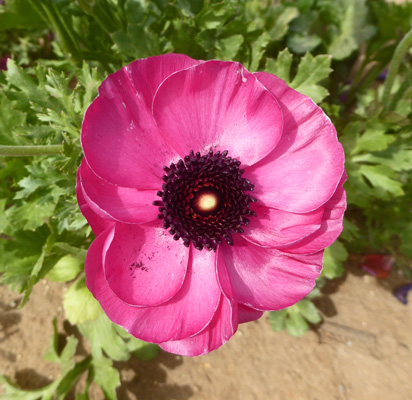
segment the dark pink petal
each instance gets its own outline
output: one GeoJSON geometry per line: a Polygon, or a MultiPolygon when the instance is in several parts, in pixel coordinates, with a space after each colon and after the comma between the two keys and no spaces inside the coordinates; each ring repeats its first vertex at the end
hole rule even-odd
{"type": "Polygon", "coordinates": [[[114,222],[109,218],[105,218],[95,213],[87,202],[83,194],[80,182],[80,176],[79,178],[80,168],[77,173],[76,190],[76,195],[80,210],[83,215],[86,219],[90,226],[93,232],[96,236],[103,232],[107,227],[112,226],[114,222]]]}
{"type": "Polygon", "coordinates": [[[146,106],[151,109],[154,96],[159,86],[167,77],[176,72],[202,63],[203,61],[193,59],[183,54],[166,54],[138,60],[133,62],[124,68],[129,74],[133,85],[138,93],[142,95],[142,98],[146,106]]]}
{"type": "Polygon", "coordinates": [[[247,306],[260,310],[276,310],[291,306],[307,295],[314,288],[315,280],[321,272],[323,252],[304,256],[294,256],[272,249],[255,246],[241,238],[236,237],[236,246],[221,246],[225,261],[237,301],[247,306]]]}
{"type": "Polygon", "coordinates": [[[151,203],[158,198],[156,194],[157,190],[140,190],[133,188],[126,188],[112,184],[98,177],[90,168],[84,159],[79,169],[80,179],[82,188],[87,198],[92,203],[109,215],[114,220],[127,223],[141,223],[150,221],[155,219],[159,213],[158,208],[151,203]]]}
{"type": "Polygon", "coordinates": [[[160,83],[173,72],[199,63],[183,55],[174,55],[170,54],[136,61],[130,65],[109,76],[102,84],[99,89],[99,95],[90,106],[87,111],[83,122],[81,139],[84,153],[90,167],[97,175],[112,183],[127,187],[132,187],[142,189],[157,189],[161,184],[162,169],[163,165],[170,165],[171,161],[178,158],[175,152],[163,141],[161,133],[154,124],[151,113],[151,104],[153,95],[160,83]]]}
{"type": "Polygon", "coordinates": [[[191,252],[186,278],[180,291],[168,302],[156,307],[134,307],[126,304],[117,297],[110,288],[104,276],[102,261],[105,255],[104,244],[111,240],[107,233],[95,240],[90,248],[86,261],[86,273],[88,287],[99,302],[106,313],[112,321],[126,328],[129,333],[142,340],[157,343],[185,338],[196,334],[207,326],[211,320],[220,302],[221,292],[216,277],[215,252],[202,254],[196,250],[191,252]]]}
{"type": "Polygon", "coordinates": [[[238,312],[239,324],[254,321],[258,319],[262,316],[264,312],[251,308],[239,303],[238,306],[238,312]]]}
{"type": "Polygon", "coordinates": [[[344,170],[344,153],[341,145],[337,140],[335,128],[329,119],[317,105],[309,98],[300,94],[287,86],[285,82],[273,75],[261,72],[255,74],[262,83],[273,93],[281,107],[284,119],[283,135],[275,149],[263,160],[245,171],[245,175],[255,184],[255,195],[266,206],[291,212],[304,213],[315,210],[329,200],[335,191],[344,170]]]}
{"type": "MultiPolygon", "coordinates": [[[[85,261],[85,265],[86,285],[95,298],[100,302],[101,293],[102,291],[107,292],[105,289],[108,285],[103,272],[103,266],[108,247],[109,247],[113,239],[115,227],[114,224],[104,231],[100,233],[92,243],[88,249],[85,261]]],[[[114,295],[111,289],[112,299],[116,299],[119,301],[114,295]]]]}
{"type": "Polygon", "coordinates": [[[275,98],[254,76],[237,63],[212,60],[171,75],[160,85],[153,102],[153,115],[163,135],[167,136],[169,144],[183,157],[192,150],[204,153],[210,150],[229,150],[230,157],[239,158],[243,165],[251,165],[265,157],[276,145],[282,133],[282,114],[275,98]]]}
{"type": "Polygon", "coordinates": [[[176,295],[183,283],[187,270],[189,249],[174,241],[172,236],[156,222],[138,225],[117,223],[115,226],[114,237],[107,251],[104,267],[106,278],[110,287],[117,296],[127,304],[139,306],[154,306],[164,303],[176,295]]]}
{"type": "Polygon", "coordinates": [[[331,245],[339,236],[343,228],[343,218],[346,207],[346,193],[343,188],[343,184],[348,176],[344,173],[336,191],[329,201],[325,205],[320,228],[317,231],[301,240],[286,246],[280,247],[281,250],[288,253],[299,254],[309,254],[317,252],[331,245]]]}
{"type": "Polygon", "coordinates": [[[230,339],[236,331],[237,325],[234,327],[232,322],[234,310],[231,303],[226,297],[222,295],[219,306],[211,322],[203,331],[196,335],[182,340],[165,342],[160,344],[161,348],[168,352],[185,356],[197,356],[206,354],[220,347],[230,339]]]}
{"type": "Polygon", "coordinates": [[[237,302],[233,299],[234,295],[229,276],[223,260],[218,249],[217,273],[218,271],[219,282],[222,292],[218,308],[215,312],[214,317],[206,328],[198,334],[182,340],[165,342],[159,345],[166,351],[177,354],[188,356],[196,356],[206,354],[218,348],[228,341],[233,336],[237,329],[239,317],[238,316],[237,302]]]}
{"type": "Polygon", "coordinates": [[[245,232],[243,236],[249,241],[255,244],[266,247],[277,247],[295,242],[311,234],[319,229],[321,225],[322,217],[324,213],[324,206],[314,211],[304,214],[297,214],[266,207],[258,203],[252,205],[251,209],[256,212],[257,217],[250,219],[250,224],[243,228],[245,232]]]}

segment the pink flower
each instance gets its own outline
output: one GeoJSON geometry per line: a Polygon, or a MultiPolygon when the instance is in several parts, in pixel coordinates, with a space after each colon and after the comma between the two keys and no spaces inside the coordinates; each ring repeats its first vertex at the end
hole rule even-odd
{"type": "Polygon", "coordinates": [[[256,320],[267,310],[277,310],[293,305],[311,291],[321,271],[323,250],[340,235],[346,199],[342,185],[345,180],[344,154],[332,123],[312,100],[296,92],[275,76],[264,72],[250,73],[237,62],[197,61],[183,55],[169,54],[135,61],[107,78],[101,85],[98,96],[86,112],[81,137],[85,157],[78,171],[77,191],[80,208],[97,237],[89,249],[86,260],[87,286],[112,321],[120,325],[137,338],[156,343],[168,352],[192,356],[208,353],[224,344],[236,331],[239,323],[256,320]]]}

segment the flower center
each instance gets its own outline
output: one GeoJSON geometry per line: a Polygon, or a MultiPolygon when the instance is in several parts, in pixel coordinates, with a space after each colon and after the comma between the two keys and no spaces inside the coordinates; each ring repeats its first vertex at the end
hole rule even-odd
{"type": "Polygon", "coordinates": [[[240,161],[227,157],[228,151],[216,152],[211,151],[203,156],[190,150],[189,155],[168,167],[164,167],[165,174],[162,178],[165,183],[157,194],[162,200],[153,202],[154,205],[159,207],[158,219],[163,219],[163,225],[165,229],[169,229],[175,240],[182,239],[184,245],[188,247],[192,242],[196,249],[201,250],[205,248],[216,251],[218,245],[224,242],[233,245],[233,233],[244,233],[242,226],[247,224],[251,221],[247,217],[256,215],[254,211],[250,210],[250,203],[256,202],[255,198],[244,192],[253,191],[254,185],[248,180],[241,176],[245,170],[239,169],[240,161]]]}

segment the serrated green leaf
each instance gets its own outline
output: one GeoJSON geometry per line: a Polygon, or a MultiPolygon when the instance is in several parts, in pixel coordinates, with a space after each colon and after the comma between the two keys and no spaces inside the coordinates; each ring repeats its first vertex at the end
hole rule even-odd
{"type": "Polygon", "coordinates": [[[383,166],[379,166],[361,165],[359,171],[371,184],[374,188],[376,192],[377,196],[383,199],[387,199],[389,194],[395,197],[404,195],[404,192],[401,183],[393,178],[394,176],[393,172],[389,170],[383,166]]]}
{"type": "Polygon", "coordinates": [[[19,67],[14,60],[8,59],[7,63],[7,67],[6,78],[8,82],[16,87],[23,92],[27,99],[32,102],[38,104],[43,107],[52,107],[52,103],[45,89],[40,87],[27,72],[25,72],[23,68],[19,67]]]}
{"type": "Polygon", "coordinates": [[[93,358],[92,364],[94,375],[94,380],[102,389],[106,398],[110,400],[117,400],[116,388],[120,386],[120,376],[119,371],[112,366],[112,360],[109,359],[103,356],[102,356],[97,359],[93,358]]]}
{"type": "Polygon", "coordinates": [[[323,276],[329,279],[333,279],[339,277],[343,274],[344,270],[343,263],[347,258],[348,254],[347,251],[342,243],[336,240],[332,245],[325,249],[323,260],[323,265],[322,276],[323,276]]]}
{"type": "Polygon", "coordinates": [[[281,51],[280,51],[276,60],[276,61],[271,58],[267,59],[265,71],[273,74],[283,80],[288,84],[290,84],[290,78],[291,68],[293,60],[293,56],[287,48],[281,51]]]}
{"type": "Polygon", "coordinates": [[[288,333],[292,336],[297,337],[302,336],[309,328],[309,326],[305,319],[300,312],[296,309],[294,309],[290,308],[288,317],[286,321],[286,329],[288,333]]]}
{"type": "Polygon", "coordinates": [[[26,121],[26,114],[18,110],[14,109],[14,105],[12,101],[9,100],[3,92],[0,92],[0,108],[2,111],[0,114],[0,144],[5,145],[14,145],[23,144],[24,142],[21,137],[20,137],[12,133],[17,129],[22,126],[26,121]]]}
{"type": "Polygon", "coordinates": [[[85,322],[78,326],[82,334],[88,338],[91,344],[93,357],[96,358],[100,357],[103,351],[111,358],[117,361],[125,361],[129,359],[130,355],[127,345],[120,335],[118,334],[114,324],[110,321],[105,314],[102,314],[93,321],[85,322]]]}
{"type": "Polygon", "coordinates": [[[220,39],[216,42],[217,51],[216,52],[216,58],[223,60],[233,60],[240,48],[244,41],[244,36],[240,34],[236,34],[226,38],[220,39]]]}
{"type": "Polygon", "coordinates": [[[298,304],[297,302],[296,306],[305,319],[314,324],[317,324],[321,322],[322,318],[319,313],[317,309],[311,301],[307,299],[302,299],[298,304]]]}
{"type": "Polygon", "coordinates": [[[103,312],[98,302],[94,298],[86,286],[85,282],[85,278],[84,276],[72,285],[65,294],[64,297],[63,304],[66,316],[71,324],[80,324],[86,321],[93,321],[103,312]]]}
{"type": "Polygon", "coordinates": [[[291,87],[303,94],[312,98],[315,103],[321,102],[328,94],[328,90],[318,84],[318,83],[328,77],[332,71],[330,67],[331,61],[331,57],[327,55],[319,55],[315,57],[308,52],[300,61],[297,73],[291,83],[291,87]]]}
{"type": "Polygon", "coordinates": [[[355,146],[351,153],[354,155],[363,151],[370,153],[376,151],[381,151],[387,149],[389,145],[395,141],[396,137],[393,135],[386,134],[386,127],[378,124],[374,124],[368,128],[362,135],[358,135],[356,139],[355,146]]]}

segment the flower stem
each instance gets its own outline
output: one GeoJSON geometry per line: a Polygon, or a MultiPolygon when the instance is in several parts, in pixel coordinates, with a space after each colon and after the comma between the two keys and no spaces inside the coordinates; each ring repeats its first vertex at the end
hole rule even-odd
{"type": "Polygon", "coordinates": [[[391,101],[390,94],[393,84],[401,63],[408,50],[412,45],[412,28],[404,37],[400,42],[396,48],[388,70],[388,73],[385,81],[384,88],[383,96],[385,107],[388,108],[391,101]]]}
{"type": "Polygon", "coordinates": [[[12,157],[21,156],[25,156],[48,155],[52,155],[61,154],[63,147],[60,145],[54,145],[32,146],[20,146],[4,145],[0,145],[0,156],[14,156],[12,157]]]}

